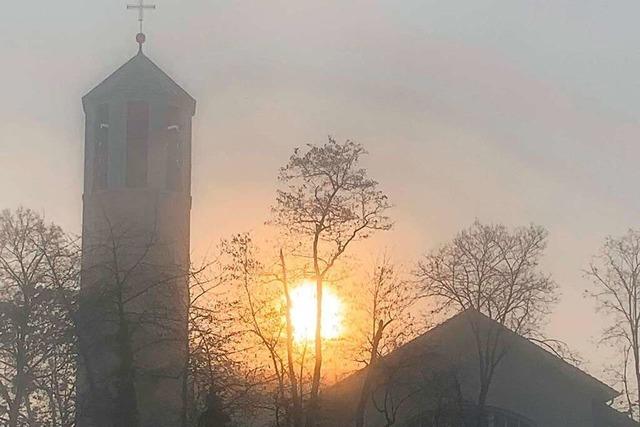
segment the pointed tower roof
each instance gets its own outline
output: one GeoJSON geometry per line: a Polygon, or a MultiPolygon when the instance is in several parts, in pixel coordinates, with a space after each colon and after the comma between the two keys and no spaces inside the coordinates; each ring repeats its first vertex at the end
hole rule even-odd
{"type": "Polygon", "coordinates": [[[128,95],[132,97],[153,96],[166,96],[183,106],[194,116],[196,102],[193,98],[158,66],[145,55],[141,48],[137,54],[84,96],[82,100],[85,112],[88,104],[95,104],[117,96],[128,95]]]}

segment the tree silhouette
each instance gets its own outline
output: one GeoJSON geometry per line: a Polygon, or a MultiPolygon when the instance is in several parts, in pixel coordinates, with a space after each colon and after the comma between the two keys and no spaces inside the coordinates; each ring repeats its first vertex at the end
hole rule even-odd
{"type": "MultiPolygon", "coordinates": [[[[462,231],[449,243],[425,256],[417,267],[417,277],[422,283],[424,295],[432,298],[439,303],[439,310],[454,309],[458,311],[474,309],[519,334],[530,338],[541,344],[552,344],[539,336],[540,323],[549,312],[551,306],[556,300],[556,285],[550,277],[539,270],[539,264],[546,245],[547,231],[535,225],[510,229],[502,225],[484,225],[477,221],[470,227],[462,231]]],[[[470,326],[475,338],[475,346],[479,362],[480,385],[476,399],[477,411],[476,419],[478,427],[482,426],[484,421],[484,410],[495,371],[508,350],[502,339],[503,328],[498,326],[484,329],[472,320],[470,326]]],[[[475,316],[466,317],[474,320],[475,316]]]]}
{"type": "Polygon", "coordinates": [[[280,169],[279,180],[282,186],[277,193],[276,204],[272,207],[274,222],[303,243],[303,250],[312,263],[313,278],[316,284],[316,324],[313,356],[315,360],[307,416],[307,425],[316,423],[323,357],[322,350],[322,312],[324,284],[336,263],[354,241],[367,238],[375,231],[391,229],[391,223],[385,213],[391,206],[386,195],[379,189],[377,181],[369,178],[366,170],[360,166],[361,157],[367,153],[362,145],[349,140],[340,144],[330,137],[324,145],[309,145],[304,149],[296,149],[286,165],[280,169]]]}
{"type": "MultiPolygon", "coordinates": [[[[364,302],[364,308],[369,324],[367,336],[363,350],[367,368],[355,413],[355,427],[361,427],[365,426],[365,411],[374,391],[376,376],[381,376],[381,371],[385,371],[385,366],[378,367],[380,359],[419,334],[426,329],[426,324],[419,324],[413,315],[412,310],[421,297],[420,289],[417,282],[407,277],[403,277],[397,266],[393,264],[389,257],[385,254],[375,264],[373,271],[359,290],[360,299],[364,302]]],[[[384,418],[389,422],[396,417],[389,414],[384,418]]],[[[387,410],[390,402],[387,398],[387,410]]]]}
{"type": "Polygon", "coordinates": [[[74,424],[75,392],[72,381],[75,376],[75,357],[76,343],[74,335],[72,314],[65,304],[76,297],[78,286],[79,257],[75,242],[67,237],[58,226],[46,224],[41,216],[28,209],[20,208],[13,212],[6,210],[0,213],[0,422],[10,427],[43,423],[66,427],[74,424]]]}
{"type": "Polygon", "coordinates": [[[637,420],[639,416],[640,362],[640,231],[630,230],[624,235],[616,238],[608,237],[600,251],[588,268],[587,275],[593,282],[594,288],[588,292],[597,302],[599,307],[608,317],[609,325],[603,332],[603,340],[612,342],[620,347],[621,353],[620,367],[617,376],[622,384],[624,389],[625,404],[627,412],[632,419],[637,420]]]}

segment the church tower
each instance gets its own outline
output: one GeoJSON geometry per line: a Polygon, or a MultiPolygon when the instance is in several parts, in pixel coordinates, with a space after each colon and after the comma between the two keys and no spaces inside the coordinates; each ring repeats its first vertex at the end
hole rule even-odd
{"type": "Polygon", "coordinates": [[[191,124],[196,101],[143,53],[144,33],[137,36],[139,49],[137,54],[86,95],[82,99],[86,120],[84,174],[81,299],[78,320],[79,326],[78,427],[176,427],[184,424],[186,395],[188,288],[191,192],[191,124]]]}

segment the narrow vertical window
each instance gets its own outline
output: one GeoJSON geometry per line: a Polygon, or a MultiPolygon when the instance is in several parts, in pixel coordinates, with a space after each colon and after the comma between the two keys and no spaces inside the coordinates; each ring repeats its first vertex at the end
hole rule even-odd
{"type": "Polygon", "coordinates": [[[183,169],[182,129],[182,123],[180,119],[180,113],[178,108],[170,107],[167,112],[166,120],[167,144],[166,186],[167,189],[173,191],[182,191],[183,169]]]}
{"type": "Polygon", "coordinates": [[[108,165],[109,159],[108,139],[109,133],[109,110],[107,104],[100,104],[97,110],[94,132],[95,142],[95,146],[93,170],[93,191],[98,191],[107,188],[108,165]]]}
{"type": "Polygon", "coordinates": [[[126,182],[128,187],[144,187],[147,183],[147,165],[148,145],[149,123],[149,107],[146,102],[137,101],[128,103],[127,114],[127,169],[126,182]]]}

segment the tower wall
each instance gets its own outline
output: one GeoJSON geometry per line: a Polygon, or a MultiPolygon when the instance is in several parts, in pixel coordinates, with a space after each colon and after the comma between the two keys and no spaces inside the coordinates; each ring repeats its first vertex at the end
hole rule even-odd
{"type": "Polygon", "coordinates": [[[142,427],[182,426],[184,381],[187,358],[187,331],[190,218],[191,120],[195,105],[179,91],[171,89],[171,80],[140,53],[113,76],[87,96],[84,101],[86,119],[83,212],[83,249],[80,316],[81,326],[78,392],[78,426],[83,427],[118,426],[133,422],[142,427]]]}

